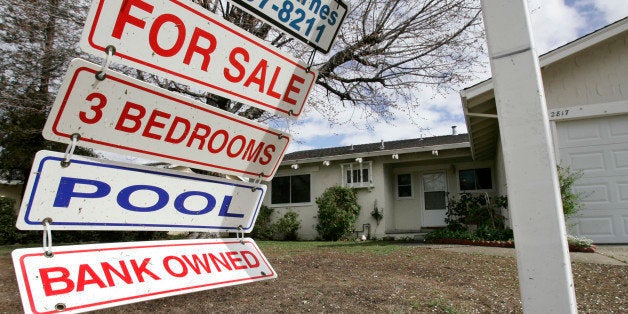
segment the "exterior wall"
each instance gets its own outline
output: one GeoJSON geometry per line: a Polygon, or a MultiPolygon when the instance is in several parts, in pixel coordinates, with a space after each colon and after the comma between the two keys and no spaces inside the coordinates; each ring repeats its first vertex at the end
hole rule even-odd
{"type": "Polygon", "coordinates": [[[590,105],[615,102],[628,99],[628,48],[628,31],[620,35],[543,68],[542,73],[548,109],[552,109],[576,106],[590,105]]]}
{"type": "MultiPolygon", "coordinates": [[[[313,240],[318,237],[316,230],[318,208],[315,201],[328,187],[342,185],[342,179],[341,164],[355,162],[354,159],[332,161],[328,167],[321,164],[300,164],[299,169],[295,170],[287,166],[283,166],[278,170],[276,177],[289,175],[310,174],[311,196],[311,202],[306,204],[299,204],[287,206],[271,204],[271,188],[269,188],[264,200],[264,204],[274,209],[272,220],[275,221],[279,219],[288,211],[294,211],[299,215],[300,227],[298,235],[300,239],[313,240]]],[[[387,217],[387,201],[386,197],[387,185],[384,174],[384,168],[381,157],[373,157],[364,160],[372,162],[372,172],[373,188],[357,188],[358,203],[362,209],[356,223],[356,230],[362,230],[363,224],[370,223],[371,235],[381,237],[384,230],[385,221],[387,217]],[[377,226],[375,219],[370,216],[376,202],[379,209],[384,211],[384,220],[377,226]]]]}

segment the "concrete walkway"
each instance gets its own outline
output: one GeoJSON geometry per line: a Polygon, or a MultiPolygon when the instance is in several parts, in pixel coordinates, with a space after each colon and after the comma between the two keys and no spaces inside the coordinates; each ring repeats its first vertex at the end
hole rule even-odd
{"type": "MultiPolygon", "coordinates": [[[[571,262],[590,263],[612,265],[628,266],[628,245],[598,245],[596,253],[588,253],[570,252],[571,262]]],[[[507,256],[516,257],[515,249],[511,248],[490,247],[480,246],[457,245],[441,244],[421,244],[419,245],[434,249],[471,254],[483,254],[501,256],[507,256]]]]}

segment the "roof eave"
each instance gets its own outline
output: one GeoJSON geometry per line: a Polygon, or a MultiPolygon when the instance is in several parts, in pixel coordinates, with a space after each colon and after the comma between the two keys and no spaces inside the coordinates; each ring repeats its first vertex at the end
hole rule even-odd
{"type": "Polygon", "coordinates": [[[356,158],[361,157],[376,157],[397,154],[404,154],[426,152],[436,150],[442,150],[466,148],[470,147],[470,142],[461,142],[459,143],[446,144],[400,149],[381,150],[366,152],[360,152],[320,157],[304,158],[288,160],[283,160],[280,165],[304,164],[309,163],[313,163],[325,161],[332,161],[356,158]]]}

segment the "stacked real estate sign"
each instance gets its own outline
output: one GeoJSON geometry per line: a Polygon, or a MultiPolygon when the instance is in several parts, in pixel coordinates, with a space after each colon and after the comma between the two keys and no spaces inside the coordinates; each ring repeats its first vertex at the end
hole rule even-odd
{"type": "MultiPolygon", "coordinates": [[[[188,0],[94,0],[88,15],[80,44],[84,51],[105,59],[102,66],[79,59],[72,60],[42,133],[46,139],[71,144],[65,154],[42,150],[36,155],[16,225],[21,230],[44,230],[44,248],[18,249],[12,254],[25,312],[86,311],[174,295],[274,278],[278,276],[253,239],[243,237],[253,229],[266,189],[260,181],[272,179],[292,138],[289,134],[110,70],[109,62],[115,62],[282,116],[295,118],[300,115],[318,74],[303,63],[188,0]],[[51,230],[137,230],[227,232],[242,234],[236,238],[115,243],[52,247],[51,230]],[[75,145],[126,155],[146,158],[239,177],[242,181],[72,155],[75,145]]],[[[323,53],[328,53],[348,7],[339,0],[324,1],[290,0],[251,0],[234,2],[323,53]]]]}

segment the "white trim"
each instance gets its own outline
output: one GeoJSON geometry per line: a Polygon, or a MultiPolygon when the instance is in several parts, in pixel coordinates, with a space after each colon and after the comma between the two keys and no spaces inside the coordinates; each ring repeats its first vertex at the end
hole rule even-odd
{"type": "Polygon", "coordinates": [[[598,117],[623,114],[628,114],[628,100],[621,101],[607,103],[586,105],[548,109],[548,116],[550,121],[562,121],[578,119],[598,117]]]}
{"type": "Polygon", "coordinates": [[[414,182],[414,176],[412,172],[402,172],[404,173],[399,173],[395,174],[395,196],[396,200],[408,200],[413,199],[415,198],[415,194],[414,187],[415,187],[414,182]],[[404,197],[399,196],[399,181],[398,177],[401,175],[410,175],[410,187],[411,195],[409,196],[402,196],[404,197]]]}

